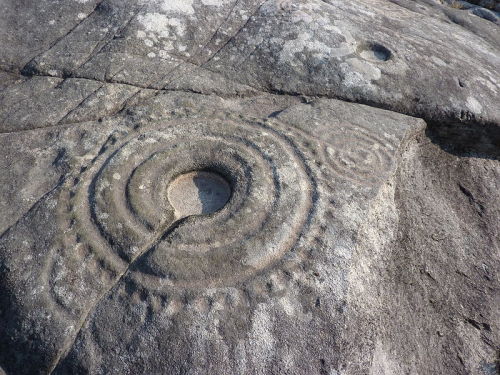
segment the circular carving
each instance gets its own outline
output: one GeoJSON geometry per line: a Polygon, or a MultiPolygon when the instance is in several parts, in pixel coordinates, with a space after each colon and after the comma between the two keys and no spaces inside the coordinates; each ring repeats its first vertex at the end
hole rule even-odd
{"type": "Polygon", "coordinates": [[[362,58],[369,61],[380,62],[384,62],[389,60],[393,56],[390,50],[384,46],[378,43],[372,42],[367,42],[362,44],[358,47],[357,52],[362,58]]]}
{"type": "Polygon", "coordinates": [[[118,270],[130,269],[129,275],[138,283],[151,290],[170,288],[188,289],[230,285],[244,280],[274,264],[296,245],[307,229],[315,209],[316,183],[302,150],[277,127],[245,120],[211,119],[207,121],[185,121],[181,123],[158,125],[154,128],[143,129],[113,141],[62,193],[62,217],[67,227],[99,260],[102,267],[118,270]],[[193,198],[193,191],[199,196],[193,198]]]}
{"type": "Polygon", "coordinates": [[[359,126],[354,127],[346,127],[339,129],[336,135],[328,143],[323,145],[323,151],[325,159],[334,173],[343,179],[353,182],[366,185],[376,185],[385,180],[393,162],[393,155],[395,147],[390,139],[379,137],[368,130],[359,126]]]}
{"type": "Polygon", "coordinates": [[[224,207],[231,195],[231,188],[228,182],[220,175],[212,172],[202,171],[193,171],[179,176],[173,181],[170,184],[167,191],[168,199],[175,211],[175,215],[178,219],[194,215],[202,215],[214,213],[224,207]]]}

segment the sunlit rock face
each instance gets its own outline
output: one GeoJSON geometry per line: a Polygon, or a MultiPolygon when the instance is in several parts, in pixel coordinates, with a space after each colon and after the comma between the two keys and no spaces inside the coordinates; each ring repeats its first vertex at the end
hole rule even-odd
{"type": "Polygon", "coordinates": [[[497,374],[500,339],[500,162],[500,30],[495,2],[470,3],[427,0],[288,1],[180,0],[44,0],[23,2],[4,0],[0,12],[0,307],[0,374],[497,374]]]}

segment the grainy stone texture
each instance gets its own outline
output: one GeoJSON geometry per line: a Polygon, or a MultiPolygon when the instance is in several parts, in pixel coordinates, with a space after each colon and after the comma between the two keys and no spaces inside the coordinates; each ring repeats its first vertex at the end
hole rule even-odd
{"type": "Polygon", "coordinates": [[[2,0],[0,7],[0,374],[460,374],[494,375],[499,371],[500,325],[500,70],[500,33],[494,4],[479,3],[466,9],[432,0],[219,1],[211,0],[104,0],[26,1],[2,0]]]}

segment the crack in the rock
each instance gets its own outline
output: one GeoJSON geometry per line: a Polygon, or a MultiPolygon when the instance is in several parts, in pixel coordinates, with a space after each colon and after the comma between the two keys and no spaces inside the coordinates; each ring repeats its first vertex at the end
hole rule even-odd
{"type": "MultiPolygon", "coordinates": [[[[197,67],[218,75],[219,75],[232,82],[249,87],[258,92],[266,92],[262,90],[232,78],[228,78],[219,72],[211,70],[203,66],[205,64],[196,64],[195,59],[202,53],[204,49],[216,35],[224,23],[226,22],[238,1],[236,1],[227,16],[219,25],[212,36],[204,47],[200,48],[196,54],[190,59],[185,59],[181,56],[171,55],[181,60],[182,61],[170,70],[159,79],[160,82],[172,75],[184,64],[191,64],[197,67]]],[[[153,96],[159,95],[163,91],[175,91],[188,92],[205,95],[205,93],[195,90],[188,90],[166,89],[167,85],[182,77],[181,75],[177,77],[172,77],[160,88],[150,86],[154,81],[154,79],[150,80],[142,89],[149,89],[158,91],[153,96]]],[[[247,25],[250,20],[260,9],[267,0],[263,1],[249,17],[243,26],[237,30],[237,32],[220,48],[209,57],[205,63],[209,61],[237,35],[247,25]]],[[[139,90],[126,100],[121,110],[116,113],[118,113],[124,110],[128,107],[128,103],[136,97],[136,96],[141,94],[143,90],[139,90]]],[[[221,97],[242,97],[242,95],[226,95],[228,96],[217,95],[221,97]]],[[[135,104],[137,105],[151,98],[149,97],[135,104]]],[[[126,84],[128,83],[116,82],[108,82],[111,83],[117,83],[126,84]]],[[[142,87],[139,85],[134,85],[137,87],[142,87]]],[[[117,75],[117,72],[113,77],[117,75]]]]}
{"type": "MultiPolygon", "coordinates": [[[[66,118],[88,100],[95,93],[107,85],[120,85],[132,87],[138,89],[131,96],[124,100],[119,109],[110,114],[103,116],[99,116],[100,119],[107,119],[115,116],[129,107],[129,102],[138,95],[146,90],[150,90],[155,92],[155,94],[170,92],[181,92],[200,95],[211,96],[216,96],[222,98],[239,98],[250,97],[258,95],[271,93],[231,79],[228,80],[248,87],[256,91],[254,93],[244,94],[245,93],[226,94],[211,92],[205,92],[193,89],[161,88],[155,88],[155,87],[109,80],[101,80],[92,78],[76,76],[72,76],[62,79],[59,77],[43,74],[25,74],[17,72],[2,71],[14,74],[29,78],[36,77],[61,79],[53,88],[59,87],[65,82],[72,80],[85,80],[102,84],[84,98],[73,108],[66,113],[57,123],[45,126],[39,126],[26,129],[10,131],[0,131],[0,134],[10,134],[24,132],[53,127],[82,123],[81,121],[64,122],[66,118]]],[[[215,74],[222,75],[218,72],[192,64],[195,66],[215,74]]],[[[7,113],[0,123],[4,123],[12,113],[7,113]]],[[[144,98],[144,100],[149,100],[151,96],[144,98]]],[[[28,100],[31,98],[27,98],[23,100],[28,100]]],[[[87,121],[95,121],[90,119],[87,121]]],[[[142,102],[134,104],[137,105],[142,102]]]]}
{"type": "Polygon", "coordinates": [[[213,34],[211,38],[209,38],[207,42],[199,51],[198,55],[202,53],[205,49],[216,37],[223,25],[228,21],[236,6],[239,2],[239,0],[236,0],[231,7],[229,11],[226,16],[218,26],[213,34]]]}
{"type": "MultiPolygon", "coordinates": [[[[65,359],[73,347],[81,331],[104,299],[108,296],[110,292],[123,278],[134,264],[163,240],[188,218],[190,216],[186,216],[169,221],[168,219],[163,219],[155,233],[151,237],[129,262],[125,268],[116,276],[114,281],[108,286],[98,298],[96,302],[90,306],[80,319],[78,326],[71,338],[59,351],[49,368],[48,374],[52,374],[60,363],[65,359]]],[[[109,140],[109,136],[103,144],[104,147],[109,140]]],[[[65,179],[66,178],[61,178],[58,187],[65,179]]]]}
{"type": "Polygon", "coordinates": [[[61,36],[49,45],[50,46],[32,58],[21,70],[21,72],[27,72],[31,71],[34,67],[33,66],[36,62],[38,58],[39,58],[49,51],[61,41],[68,36],[80,26],[84,22],[96,12],[101,5],[105,0],[100,0],[94,7],[92,11],[82,19],[65,34],[61,36]]]}
{"type": "MultiPolygon", "coordinates": [[[[216,74],[231,82],[254,89],[255,93],[251,95],[233,94],[229,94],[225,95],[213,93],[206,93],[192,89],[182,89],[166,88],[167,84],[162,88],[151,86],[151,82],[143,85],[135,83],[130,83],[113,80],[101,80],[94,78],[72,75],[64,79],[79,79],[108,84],[122,85],[134,87],[140,89],[124,102],[129,102],[133,98],[142,93],[144,89],[155,91],[155,96],[165,92],[183,92],[209,96],[214,95],[224,98],[252,96],[260,94],[268,94],[280,96],[290,96],[304,98],[312,97],[320,99],[322,98],[326,99],[339,100],[351,103],[357,103],[405,115],[415,116],[415,114],[411,114],[399,111],[395,111],[389,107],[383,104],[370,101],[356,101],[349,98],[338,95],[330,94],[314,94],[308,95],[300,92],[292,91],[287,91],[270,87],[256,87],[247,83],[238,80],[232,77],[227,77],[222,73],[211,69],[205,66],[196,64],[189,62],[193,65],[214,74],[216,74]]],[[[50,75],[40,74],[31,74],[21,73],[22,76],[29,77],[36,77],[59,78],[50,75]]],[[[102,116],[102,118],[108,118],[113,116],[128,108],[128,104],[125,103],[120,110],[114,113],[110,116],[102,116]]],[[[51,125],[21,130],[22,131],[34,130],[40,128],[46,128],[55,125],[51,125]]],[[[182,64],[179,64],[168,73],[164,77],[176,70],[182,64]]],[[[151,98],[147,96],[144,100],[134,104],[136,106],[151,98]]],[[[0,132],[0,134],[11,133],[17,133],[14,131],[0,132]]],[[[426,116],[417,116],[427,121],[426,116]]],[[[8,72],[10,73],[19,74],[18,72],[8,72]]],[[[65,125],[68,123],[62,123],[59,125],[65,125]]]]}
{"type": "MultiPolygon", "coordinates": [[[[19,75],[28,78],[38,77],[60,79],[61,81],[56,84],[53,88],[59,87],[66,81],[71,79],[80,80],[86,80],[106,84],[130,86],[140,89],[145,89],[157,91],[182,91],[206,95],[210,95],[210,93],[206,93],[193,89],[176,89],[163,87],[159,88],[153,85],[133,83],[124,81],[109,79],[99,79],[76,75],[69,75],[63,78],[56,76],[42,73],[30,74],[16,72],[12,72],[1,70],[4,72],[19,75]]],[[[192,65],[223,77],[227,80],[253,89],[265,93],[266,91],[257,88],[249,85],[249,84],[237,81],[237,80],[228,78],[224,76],[219,72],[191,63],[192,65]]],[[[227,96],[231,96],[229,93],[227,96]]]]}
{"type": "Polygon", "coordinates": [[[133,14],[122,27],[118,28],[118,30],[112,34],[110,38],[98,49],[97,48],[100,42],[102,42],[104,39],[98,42],[91,52],[86,60],[78,66],[75,70],[76,71],[84,66],[96,56],[104,49],[109,45],[114,38],[125,30],[135,18],[139,13],[147,5],[143,5],[136,10],[133,14]]]}
{"type": "Polygon", "coordinates": [[[66,174],[62,174],[59,179],[53,187],[41,196],[32,204],[28,210],[27,210],[22,214],[18,218],[15,222],[7,227],[0,235],[0,240],[13,228],[19,224],[29,213],[33,211],[40,202],[52,193],[64,182],[66,178],[66,174]]]}
{"type": "Polygon", "coordinates": [[[264,1],[260,3],[258,7],[255,10],[248,18],[244,24],[229,38],[224,44],[207,59],[204,63],[199,66],[205,69],[205,65],[209,63],[211,61],[228,45],[240,34],[251,21],[260,10],[265,3],[270,0],[264,0],[264,1]]]}
{"type": "Polygon", "coordinates": [[[112,289],[117,286],[130,269],[141,257],[147,253],[162,241],[180,225],[184,219],[180,219],[170,223],[163,222],[156,233],[149,242],[144,245],[141,251],[131,260],[123,271],[117,275],[114,282],[104,291],[95,303],[86,312],[78,325],[70,342],[69,342],[62,348],[49,369],[48,374],[50,375],[55,371],[57,367],[67,356],[70,352],[78,338],[78,336],[86,324],[93,314],[98,308],[101,303],[109,294],[112,289]]]}
{"type": "Polygon", "coordinates": [[[67,118],[79,108],[93,95],[97,92],[103,87],[104,87],[104,84],[101,84],[101,85],[91,92],[78,103],[75,107],[70,110],[55,124],[56,126],[62,124],[66,118],[67,118]]]}

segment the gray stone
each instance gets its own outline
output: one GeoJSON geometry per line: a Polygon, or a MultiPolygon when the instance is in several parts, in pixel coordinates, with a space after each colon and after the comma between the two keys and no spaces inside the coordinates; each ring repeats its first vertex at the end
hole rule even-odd
{"type": "Polygon", "coordinates": [[[480,7],[474,7],[469,10],[471,13],[475,15],[483,18],[489,21],[493,22],[497,24],[500,23],[499,16],[494,12],[484,8],[480,7]]]}
{"type": "Polygon", "coordinates": [[[500,310],[500,127],[500,38],[498,24],[431,0],[225,1],[203,0],[164,1],[100,0],[18,2],[5,0],[0,15],[0,318],[0,374],[452,374],[494,374],[498,369],[500,310]]]}

